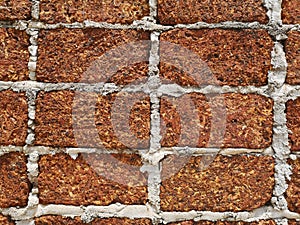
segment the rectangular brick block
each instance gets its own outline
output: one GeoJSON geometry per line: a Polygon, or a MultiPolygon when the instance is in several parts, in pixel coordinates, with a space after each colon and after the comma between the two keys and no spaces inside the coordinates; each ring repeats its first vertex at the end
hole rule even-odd
{"type": "Polygon", "coordinates": [[[107,205],[119,202],[125,204],[145,204],[147,199],[147,176],[139,171],[142,164],[140,157],[136,155],[114,154],[81,154],[75,161],[68,154],[57,154],[55,155],[48,155],[42,156],[39,162],[40,173],[38,178],[39,186],[39,196],[41,204],[54,204],[77,205],[107,205]]]}
{"type": "Polygon", "coordinates": [[[210,221],[197,221],[199,222],[191,221],[186,221],[170,223],[167,225],[274,225],[276,224],[275,221],[271,220],[259,220],[261,221],[253,222],[249,222],[237,221],[233,222],[229,221],[218,221],[214,222],[210,221]]]}
{"type": "MultiPolygon", "coordinates": [[[[89,223],[88,224],[91,225],[152,225],[151,220],[147,219],[138,219],[118,218],[106,218],[108,219],[102,218],[104,219],[96,219],[89,223]]],[[[39,218],[35,219],[35,224],[38,225],[54,225],[52,224],[61,225],[67,224],[70,225],[83,225],[87,224],[83,222],[78,216],[73,219],[65,217],[57,216],[44,216],[39,218]]]]}
{"type": "Polygon", "coordinates": [[[283,0],[282,3],[282,19],[283,23],[292,24],[299,24],[300,22],[300,1],[298,0],[283,0]]]}
{"type": "Polygon", "coordinates": [[[289,132],[289,138],[290,146],[292,151],[299,151],[300,149],[300,125],[299,127],[300,121],[300,117],[299,119],[300,113],[300,98],[298,98],[294,100],[289,100],[286,105],[286,111],[287,125],[288,129],[292,132],[289,132]]]}
{"type": "Polygon", "coordinates": [[[294,31],[292,31],[288,33],[288,38],[286,41],[285,46],[286,60],[287,58],[288,68],[287,73],[286,82],[293,85],[300,84],[300,32],[294,31]]]}
{"type": "Polygon", "coordinates": [[[291,179],[288,184],[288,188],[286,192],[286,197],[288,204],[288,206],[289,210],[295,212],[300,213],[300,160],[299,158],[296,160],[289,160],[289,164],[292,166],[292,170],[293,174],[292,173],[291,179]]]}
{"type": "Polygon", "coordinates": [[[79,0],[73,0],[69,1],[63,0],[41,0],[40,7],[41,12],[40,15],[40,19],[45,22],[50,23],[57,23],[61,22],[65,23],[82,22],[85,20],[89,20],[97,22],[119,23],[124,24],[129,24],[136,20],[142,19],[145,16],[149,16],[149,6],[147,0],[133,1],[135,0],[115,0],[117,1],[105,0],[100,1],[94,0],[89,1],[79,0]]]}
{"type": "Polygon", "coordinates": [[[3,225],[13,225],[16,224],[12,221],[11,221],[9,217],[4,216],[0,214],[0,224],[3,225]]]}
{"type": "Polygon", "coordinates": [[[0,2],[0,20],[21,20],[21,19],[25,20],[30,19],[31,9],[31,1],[29,0],[6,0],[0,2]]]}
{"type": "Polygon", "coordinates": [[[271,199],[274,185],[274,159],[270,156],[247,156],[233,156],[232,157],[218,156],[210,163],[211,159],[200,157],[186,157],[170,156],[163,160],[162,179],[162,185],[160,190],[161,204],[162,211],[188,211],[192,210],[217,211],[221,212],[226,211],[250,211],[264,205],[271,199]]]}
{"type": "Polygon", "coordinates": [[[25,93],[18,93],[8,90],[10,91],[0,91],[0,125],[1,123],[0,132],[0,145],[16,145],[21,146],[25,144],[27,133],[27,128],[28,112],[26,98],[25,93]]]}
{"type": "Polygon", "coordinates": [[[207,84],[241,86],[252,85],[256,86],[267,85],[268,72],[271,68],[271,53],[273,46],[272,39],[265,30],[257,30],[205,29],[198,30],[176,29],[162,33],[160,38],[161,42],[161,47],[160,51],[161,59],[160,69],[161,78],[181,85],[196,86],[207,84]]]}
{"type": "Polygon", "coordinates": [[[9,28],[0,28],[0,40],[2,44],[0,46],[0,81],[22,81],[28,79],[28,66],[29,54],[28,50],[29,44],[29,37],[25,31],[21,31],[9,28]]]}
{"type": "Polygon", "coordinates": [[[35,144],[40,145],[64,147],[70,146],[75,147],[79,146],[84,147],[99,147],[109,149],[144,149],[149,147],[150,123],[150,97],[141,93],[126,93],[122,92],[110,94],[103,96],[93,93],[89,93],[66,91],[55,91],[53,92],[39,92],[36,104],[36,130],[35,128],[36,137],[35,144]]]}
{"type": "Polygon", "coordinates": [[[89,29],[59,29],[55,30],[42,30],[39,35],[39,59],[37,67],[37,80],[45,82],[113,82],[117,84],[127,84],[139,79],[147,77],[148,71],[148,67],[149,33],[144,31],[128,30],[89,29]]]}
{"type": "Polygon", "coordinates": [[[202,147],[221,147],[244,148],[255,148],[253,149],[265,148],[271,145],[272,141],[273,109],[273,101],[269,98],[255,94],[243,95],[245,94],[230,93],[208,98],[205,95],[197,93],[191,93],[178,98],[167,96],[161,97],[161,106],[160,110],[162,121],[161,125],[162,137],[161,145],[165,147],[179,146],[202,147]]]}
{"type": "MultiPolygon", "coordinates": [[[[29,181],[27,175],[27,170],[26,166],[27,160],[24,154],[15,152],[13,153],[8,153],[0,156],[0,191],[1,189],[0,196],[0,208],[16,207],[17,206],[22,207],[26,206],[30,190],[30,186],[29,181]]],[[[1,217],[0,220],[1,222],[1,217]]]]}
{"type": "Polygon", "coordinates": [[[200,22],[217,23],[227,21],[252,22],[257,21],[261,23],[268,23],[267,11],[262,0],[247,0],[242,2],[238,1],[231,0],[227,1],[217,0],[206,1],[188,0],[182,0],[178,1],[174,0],[158,0],[158,18],[160,23],[165,24],[178,24],[182,23],[184,24],[200,22]]]}

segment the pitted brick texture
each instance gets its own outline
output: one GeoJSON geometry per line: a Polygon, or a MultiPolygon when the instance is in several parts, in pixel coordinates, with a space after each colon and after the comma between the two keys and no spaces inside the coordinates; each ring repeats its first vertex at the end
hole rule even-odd
{"type": "Polygon", "coordinates": [[[215,222],[207,221],[197,221],[199,222],[191,221],[186,221],[170,223],[167,225],[274,225],[276,224],[275,221],[271,220],[261,220],[257,222],[250,222],[236,221],[238,222],[220,221],[215,222]]]}
{"type": "Polygon", "coordinates": [[[265,30],[249,30],[245,29],[241,30],[205,29],[197,30],[175,29],[162,34],[159,40],[163,43],[160,51],[161,59],[161,77],[181,85],[189,85],[196,86],[206,84],[241,86],[252,85],[256,86],[267,85],[268,72],[271,67],[271,53],[273,46],[272,39],[265,30]],[[182,68],[177,68],[171,60],[178,51],[183,51],[181,64],[182,68]],[[169,42],[172,44],[170,48],[169,42]],[[198,65],[202,62],[201,66],[198,65]]]}
{"type": "Polygon", "coordinates": [[[300,98],[298,98],[294,100],[289,100],[286,105],[286,110],[287,126],[290,131],[291,131],[289,134],[289,140],[292,152],[293,151],[299,151],[300,149],[300,116],[299,118],[300,114],[300,98]]]}
{"type": "Polygon", "coordinates": [[[58,146],[66,146],[103,147],[107,149],[122,149],[133,148],[144,149],[149,147],[150,123],[150,100],[148,96],[144,94],[138,93],[131,94],[122,92],[110,94],[103,96],[92,93],[88,93],[67,91],[57,91],[53,92],[40,92],[37,98],[36,109],[36,138],[35,145],[58,146]]]}
{"type": "Polygon", "coordinates": [[[141,0],[137,1],[133,0],[117,0],[113,1],[109,0],[104,0],[100,1],[94,0],[87,1],[81,0],[73,0],[69,1],[65,0],[41,0],[40,9],[41,7],[40,19],[45,22],[50,23],[57,23],[61,22],[65,23],[82,22],[85,20],[89,20],[97,22],[119,23],[126,24],[132,23],[135,20],[141,19],[145,16],[149,16],[149,6],[147,0],[141,0]]]}
{"type": "Polygon", "coordinates": [[[0,156],[0,191],[1,189],[0,196],[0,208],[16,207],[17,206],[23,207],[27,205],[27,201],[30,189],[29,181],[27,176],[27,172],[26,163],[27,160],[24,154],[15,152],[13,153],[8,153],[4,155],[0,156]]]}
{"type": "Polygon", "coordinates": [[[146,175],[140,172],[140,167],[142,166],[141,159],[137,155],[95,154],[85,154],[81,155],[74,161],[69,155],[63,154],[57,154],[55,155],[48,155],[42,156],[39,162],[40,173],[38,178],[40,203],[45,204],[87,205],[107,205],[119,202],[125,204],[145,204],[147,199],[147,189],[146,187],[147,179],[146,175]]]}
{"type": "Polygon", "coordinates": [[[300,84],[300,36],[300,32],[294,31],[288,33],[288,38],[286,41],[285,47],[286,57],[288,65],[287,75],[286,82],[290,84],[300,84]]]}
{"type": "Polygon", "coordinates": [[[299,24],[300,22],[300,1],[298,0],[283,0],[282,3],[282,19],[283,23],[292,24],[299,24]]]}
{"type": "Polygon", "coordinates": [[[21,31],[9,28],[0,28],[0,39],[1,43],[0,48],[0,81],[22,81],[28,79],[28,66],[27,66],[29,58],[29,54],[28,50],[29,44],[29,37],[25,31],[21,31]]]}
{"type": "Polygon", "coordinates": [[[227,0],[229,1],[217,0],[207,1],[187,0],[183,1],[169,0],[158,0],[158,18],[160,23],[165,24],[178,24],[182,23],[184,24],[200,22],[217,23],[226,21],[230,21],[249,22],[257,21],[261,23],[267,23],[268,21],[266,8],[263,6],[264,4],[262,0],[248,0],[241,2],[242,1],[227,0]]]}
{"type": "Polygon", "coordinates": [[[5,0],[0,1],[0,20],[18,20],[22,19],[23,20],[28,19],[30,18],[31,2],[30,0],[5,0]]]}
{"type": "Polygon", "coordinates": [[[14,222],[10,220],[11,219],[7,217],[0,214],[0,224],[3,225],[14,225],[15,223],[14,222]]]}
{"type": "Polygon", "coordinates": [[[272,141],[273,109],[273,101],[266,97],[255,94],[250,94],[246,95],[233,93],[218,95],[214,97],[206,98],[204,94],[191,93],[178,98],[163,96],[161,100],[161,106],[160,111],[162,120],[161,127],[163,138],[161,144],[166,147],[177,146],[204,147],[223,147],[246,148],[265,148],[271,145],[272,141]]]}
{"type": "Polygon", "coordinates": [[[25,144],[27,133],[27,115],[28,111],[25,93],[18,93],[8,90],[10,91],[0,91],[0,125],[1,123],[0,132],[0,145],[16,145],[21,146],[25,144]]]}
{"type": "Polygon", "coordinates": [[[144,31],[126,30],[91,29],[59,29],[55,30],[42,30],[39,35],[39,58],[37,68],[37,80],[45,82],[86,82],[90,83],[105,82],[113,82],[117,84],[128,84],[136,80],[147,77],[148,71],[149,33],[144,31]]]}
{"type": "MultiPolygon", "coordinates": [[[[151,220],[147,219],[138,219],[118,218],[105,218],[101,219],[96,219],[89,223],[87,224],[92,225],[152,225],[151,220]]],[[[65,217],[57,216],[45,216],[38,218],[35,220],[35,224],[38,225],[54,225],[52,224],[59,225],[66,225],[64,224],[73,225],[85,225],[88,223],[84,223],[79,217],[77,217],[73,219],[65,217]]]]}
{"type": "Polygon", "coordinates": [[[209,158],[195,157],[188,158],[188,156],[182,157],[169,156],[163,162],[163,167],[162,184],[160,192],[161,202],[161,209],[164,211],[188,211],[192,210],[217,211],[223,212],[224,211],[250,211],[266,204],[271,199],[274,186],[274,159],[270,156],[234,156],[230,157],[220,156],[216,157],[212,163],[209,158]]]}
{"type": "Polygon", "coordinates": [[[286,197],[288,204],[288,206],[289,210],[295,212],[300,213],[300,159],[298,158],[297,160],[293,161],[294,160],[289,160],[289,164],[292,166],[292,170],[293,174],[292,173],[291,179],[288,183],[288,188],[286,192],[286,197]]]}

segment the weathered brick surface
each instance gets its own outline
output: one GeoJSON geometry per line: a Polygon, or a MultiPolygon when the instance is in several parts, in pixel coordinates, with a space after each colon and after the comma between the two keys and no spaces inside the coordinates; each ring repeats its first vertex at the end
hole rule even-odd
{"type": "Polygon", "coordinates": [[[125,204],[145,204],[147,198],[146,175],[140,172],[140,167],[142,166],[141,159],[135,155],[98,154],[87,154],[81,155],[74,161],[69,155],[63,154],[57,154],[55,155],[48,155],[42,156],[39,162],[40,173],[38,178],[39,184],[39,195],[41,204],[56,204],[79,205],[107,205],[118,202],[125,204]]]}
{"type": "Polygon", "coordinates": [[[273,105],[273,101],[266,97],[255,94],[250,94],[246,95],[234,93],[225,94],[211,98],[209,102],[204,94],[192,93],[179,98],[175,98],[168,96],[161,97],[161,106],[160,110],[162,121],[161,128],[163,137],[161,144],[166,147],[177,146],[205,147],[219,146],[224,147],[247,148],[265,148],[271,145],[272,141],[272,132],[273,116],[272,111],[273,105]],[[213,132],[212,129],[212,108],[214,109],[213,116],[221,121],[214,120],[213,132]]]}
{"type": "Polygon", "coordinates": [[[10,220],[11,219],[7,217],[0,214],[0,224],[3,225],[14,225],[15,223],[14,222],[10,220]]]}
{"type": "Polygon", "coordinates": [[[0,20],[12,20],[25,19],[29,19],[30,17],[31,4],[30,0],[4,0],[0,2],[0,20]]]}
{"type": "Polygon", "coordinates": [[[69,1],[63,0],[41,0],[40,9],[41,7],[40,19],[45,22],[50,23],[56,23],[63,22],[65,23],[82,22],[85,20],[90,20],[98,22],[119,23],[126,24],[131,23],[135,20],[141,19],[145,16],[149,16],[149,6],[147,0],[133,1],[135,0],[127,0],[123,1],[119,0],[115,1],[107,0],[100,1],[94,0],[89,1],[79,0],[73,0],[69,1]]]}
{"type": "Polygon", "coordinates": [[[300,98],[298,98],[294,100],[289,100],[286,105],[286,109],[287,125],[288,129],[292,132],[289,133],[289,140],[292,152],[293,151],[299,151],[300,149],[300,125],[299,127],[300,121],[300,98]]]}
{"type": "Polygon", "coordinates": [[[18,93],[8,90],[10,91],[0,91],[0,125],[1,123],[0,132],[0,145],[16,145],[20,146],[25,144],[27,133],[27,105],[25,93],[18,93]]]}
{"type": "Polygon", "coordinates": [[[187,0],[183,1],[169,0],[158,0],[158,18],[160,23],[165,24],[193,23],[198,22],[217,23],[227,21],[231,21],[250,22],[257,21],[261,23],[267,23],[268,21],[266,9],[263,5],[263,1],[259,0],[248,0],[243,2],[231,0],[227,1],[217,0],[207,1],[187,0]]]}
{"type": "Polygon", "coordinates": [[[248,222],[238,221],[234,222],[226,221],[219,221],[215,222],[209,221],[197,221],[199,222],[191,221],[186,221],[170,223],[167,225],[274,225],[276,224],[275,221],[271,220],[261,220],[257,222],[248,222]]]}
{"type": "Polygon", "coordinates": [[[194,210],[217,211],[249,211],[264,205],[271,199],[274,185],[274,159],[269,156],[235,156],[231,157],[217,156],[207,169],[203,169],[203,162],[201,157],[182,158],[178,157],[170,156],[163,161],[163,178],[160,195],[161,199],[161,209],[165,211],[187,211],[194,210]]]}
{"type": "Polygon", "coordinates": [[[115,93],[104,96],[94,94],[80,93],[69,91],[57,91],[53,92],[40,92],[37,98],[36,109],[36,138],[35,145],[58,146],[69,146],[104,147],[108,149],[148,148],[149,144],[150,122],[150,100],[148,96],[140,93],[129,94],[123,93],[115,93]],[[125,109],[128,105],[130,111],[127,114],[125,109]],[[130,99],[135,100],[130,105],[130,99]]]}
{"type": "MultiPolygon", "coordinates": [[[[104,219],[96,219],[89,223],[88,224],[91,225],[142,225],[150,225],[152,224],[150,220],[148,219],[138,219],[118,218],[110,218],[104,219]]],[[[57,216],[44,216],[39,218],[35,219],[35,224],[38,225],[50,225],[54,224],[59,225],[66,225],[64,224],[73,225],[83,225],[87,224],[83,222],[78,216],[73,219],[65,217],[57,216]]]]}
{"type": "Polygon", "coordinates": [[[273,46],[272,40],[267,31],[261,30],[242,30],[204,29],[198,30],[176,29],[161,34],[160,40],[164,43],[161,50],[161,77],[181,85],[191,85],[195,86],[203,84],[211,83],[219,85],[225,85],[240,86],[250,85],[259,86],[267,84],[267,80],[268,72],[271,67],[271,53],[273,46]],[[184,62],[188,57],[189,61],[183,64],[183,68],[174,68],[173,62],[169,59],[180,50],[186,52],[181,60],[184,62]],[[167,42],[177,45],[177,47],[170,47],[167,42]],[[199,66],[199,61],[202,61],[204,65],[199,66]],[[189,55],[194,56],[189,59],[189,55]],[[211,71],[209,73],[206,68],[211,71]]]}
{"type": "Polygon", "coordinates": [[[289,163],[292,167],[292,171],[293,173],[289,182],[289,184],[288,188],[286,192],[286,198],[288,203],[288,207],[291,211],[300,213],[300,169],[300,159],[298,159],[294,161],[290,159],[289,163]]]}
{"type": "Polygon", "coordinates": [[[298,221],[296,220],[288,220],[288,224],[291,225],[299,225],[300,223],[299,219],[298,221]]]}
{"type": "Polygon", "coordinates": [[[8,28],[0,28],[0,40],[2,44],[0,46],[0,81],[20,81],[28,79],[28,66],[27,66],[29,58],[28,45],[29,47],[29,37],[25,31],[21,31],[8,28]]]}
{"type": "Polygon", "coordinates": [[[292,24],[299,24],[300,22],[300,1],[298,0],[283,0],[282,3],[282,19],[283,23],[292,24]]]}
{"type": "Polygon", "coordinates": [[[24,154],[15,152],[16,153],[8,153],[4,155],[0,156],[0,191],[1,189],[0,196],[0,208],[5,208],[18,206],[23,207],[27,205],[27,201],[30,189],[29,181],[27,177],[27,173],[26,162],[27,160],[24,154]]]}
{"type": "Polygon", "coordinates": [[[148,72],[148,65],[147,67],[149,45],[146,44],[141,46],[137,45],[126,47],[130,43],[134,43],[149,40],[149,33],[143,31],[129,30],[88,29],[59,29],[55,30],[42,30],[39,35],[39,59],[37,67],[37,80],[47,82],[113,82],[119,84],[127,84],[132,82],[137,79],[146,77],[148,72]],[[117,71],[110,72],[108,71],[118,66],[117,71]],[[136,60],[136,64],[130,65],[129,63],[136,60]],[[127,65],[125,63],[126,59],[129,61],[127,65]]]}
{"type": "Polygon", "coordinates": [[[300,84],[300,32],[294,31],[288,33],[288,38],[286,41],[285,47],[286,57],[288,65],[287,75],[286,82],[290,84],[300,84]]]}

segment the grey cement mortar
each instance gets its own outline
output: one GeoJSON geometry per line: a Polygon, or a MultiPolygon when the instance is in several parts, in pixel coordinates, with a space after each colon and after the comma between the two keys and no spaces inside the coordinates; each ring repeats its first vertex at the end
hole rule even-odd
{"type": "MultiPolygon", "coordinates": [[[[15,151],[22,151],[29,157],[27,165],[29,178],[33,186],[29,199],[27,208],[18,208],[0,209],[0,212],[17,220],[17,225],[34,224],[33,218],[44,215],[60,215],[72,217],[79,216],[87,223],[97,217],[112,217],[151,218],[154,224],[188,220],[211,220],[246,221],[248,222],[273,218],[278,225],[287,225],[287,219],[300,219],[300,215],[289,211],[284,195],[292,171],[286,160],[290,158],[295,159],[300,153],[291,154],[288,144],[288,130],[286,126],[285,101],[300,97],[300,86],[292,86],[284,84],[287,66],[285,55],[281,41],[286,39],[288,30],[300,30],[300,25],[282,25],[281,16],[281,0],[265,0],[264,4],[268,11],[269,23],[265,25],[257,23],[226,22],[217,24],[210,24],[201,22],[193,24],[179,24],[175,26],[167,26],[156,24],[157,4],[156,0],[149,0],[150,8],[150,17],[145,17],[139,21],[135,21],[130,25],[111,24],[88,21],[81,23],[66,24],[62,23],[51,25],[33,21],[22,21],[10,22],[0,21],[0,27],[12,27],[16,29],[25,30],[30,36],[30,40],[28,68],[30,81],[20,82],[0,82],[0,91],[10,89],[18,92],[25,91],[28,101],[28,135],[26,141],[27,145],[23,147],[7,146],[0,146],[0,155],[15,151]],[[114,204],[107,206],[91,206],[83,207],[59,205],[41,205],[38,201],[37,177],[39,172],[37,163],[40,155],[47,154],[55,154],[59,152],[65,152],[75,159],[79,153],[110,153],[106,150],[87,148],[52,148],[40,146],[31,146],[34,140],[35,97],[39,91],[53,91],[55,90],[66,90],[96,92],[104,95],[117,91],[137,92],[142,91],[150,95],[151,103],[151,130],[150,151],[139,150],[135,151],[142,156],[144,163],[141,171],[149,173],[148,187],[149,197],[149,203],[145,206],[114,204]],[[273,155],[276,160],[275,186],[272,201],[272,206],[258,208],[250,212],[215,212],[201,211],[179,212],[161,212],[159,194],[161,180],[160,175],[160,161],[168,154],[187,154],[200,155],[217,152],[224,155],[244,154],[273,155]],[[159,60],[159,33],[175,28],[198,29],[205,28],[265,29],[274,37],[274,48],[272,54],[272,62],[273,68],[269,73],[267,86],[258,87],[250,86],[246,87],[214,86],[208,86],[200,88],[184,88],[177,85],[161,85],[158,68],[159,60]],[[149,61],[149,79],[145,85],[118,87],[113,84],[96,84],[68,83],[52,84],[37,82],[35,73],[38,54],[38,30],[43,29],[56,29],[61,27],[72,28],[98,28],[121,29],[141,29],[151,31],[151,40],[152,44],[149,61]],[[166,94],[177,97],[192,92],[196,92],[205,94],[216,93],[256,93],[267,97],[271,97],[274,101],[274,113],[273,142],[271,147],[266,149],[230,149],[172,148],[160,148],[160,138],[159,96],[166,94]]],[[[36,21],[39,17],[39,0],[32,0],[33,4],[31,15],[36,21]]]]}

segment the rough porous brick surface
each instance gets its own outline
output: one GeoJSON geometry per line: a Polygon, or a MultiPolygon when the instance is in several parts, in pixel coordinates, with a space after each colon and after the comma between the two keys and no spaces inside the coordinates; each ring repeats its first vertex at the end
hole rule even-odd
{"type": "Polygon", "coordinates": [[[296,220],[288,220],[288,224],[291,225],[299,225],[300,223],[299,219],[298,221],[296,220]]]}
{"type": "Polygon", "coordinates": [[[287,75],[286,82],[290,84],[300,84],[300,36],[300,32],[294,31],[288,33],[288,38],[286,41],[285,47],[286,57],[288,65],[287,75]]]}
{"type": "Polygon", "coordinates": [[[299,127],[300,121],[300,98],[298,98],[294,100],[289,100],[286,105],[286,110],[287,126],[290,131],[291,131],[289,134],[289,141],[291,146],[291,150],[294,151],[299,151],[300,149],[300,125],[299,127]]]}
{"type": "Polygon", "coordinates": [[[39,59],[37,67],[37,80],[47,82],[113,82],[119,84],[127,84],[132,82],[137,79],[146,77],[148,72],[148,56],[149,44],[142,45],[134,44],[129,48],[130,43],[134,43],[149,40],[149,33],[143,31],[129,30],[90,29],[59,29],[55,30],[42,30],[39,35],[39,59]],[[109,72],[116,67],[116,71],[109,72]],[[133,62],[137,62],[132,65],[129,64],[133,62]]]}
{"type": "Polygon", "coordinates": [[[57,23],[61,22],[65,23],[82,22],[85,20],[91,20],[97,22],[119,23],[126,24],[131,23],[135,20],[139,20],[145,16],[149,16],[149,6],[147,0],[134,1],[136,0],[115,0],[117,1],[105,0],[99,1],[95,0],[89,1],[79,0],[73,0],[69,1],[65,0],[41,0],[40,7],[41,11],[40,15],[40,19],[45,22],[50,23],[57,23]]]}
{"type": "Polygon", "coordinates": [[[54,155],[48,155],[42,156],[39,162],[40,173],[38,178],[40,203],[43,204],[90,205],[107,205],[118,202],[125,204],[145,204],[147,199],[147,189],[145,185],[147,179],[146,175],[140,172],[140,168],[142,165],[140,157],[136,155],[112,154],[86,154],[80,155],[75,161],[68,154],[58,154],[54,155]]]}
{"type": "MultiPolygon", "coordinates": [[[[88,224],[91,225],[152,225],[151,220],[147,219],[138,219],[118,218],[106,218],[101,219],[96,219],[89,223],[88,224]]],[[[54,225],[52,224],[61,225],[66,225],[64,224],[73,225],[83,225],[87,224],[88,223],[84,223],[79,217],[74,218],[74,219],[58,216],[45,216],[38,218],[35,220],[35,224],[38,225],[54,225]]]]}
{"type": "Polygon", "coordinates": [[[9,28],[0,28],[0,39],[1,43],[0,48],[0,81],[20,81],[28,79],[28,66],[29,54],[28,50],[29,44],[29,37],[25,31],[21,31],[9,28]]]}
{"type": "Polygon", "coordinates": [[[149,144],[150,122],[150,100],[148,96],[144,94],[138,93],[131,94],[122,92],[110,94],[103,96],[91,93],[87,93],[67,91],[56,91],[52,92],[39,92],[36,104],[36,138],[35,145],[58,146],[68,146],[103,147],[107,149],[148,148],[149,144]],[[132,98],[135,101],[131,102],[132,98]]]}
{"type": "Polygon", "coordinates": [[[28,19],[30,18],[31,2],[30,0],[5,0],[0,1],[0,20],[11,20],[28,19]]]}
{"type": "Polygon", "coordinates": [[[300,1],[298,0],[283,0],[282,3],[282,19],[283,23],[292,24],[299,24],[300,22],[300,1]]]}
{"type": "Polygon", "coordinates": [[[3,225],[14,225],[15,223],[14,222],[10,220],[11,219],[7,217],[0,214],[0,224],[3,225]]]}
{"type": "Polygon", "coordinates": [[[204,170],[202,157],[190,157],[192,158],[170,156],[163,161],[163,170],[161,191],[160,195],[161,199],[161,209],[164,211],[187,211],[194,210],[217,211],[250,211],[266,204],[271,198],[274,185],[274,159],[270,156],[235,156],[231,157],[217,156],[211,164],[204,170]]]}
{"type": "Polygon", "coordinates": [[[21,146],[25,144],[27,133],[27,117],[28,112],[26,98],[25,93],[18,93],[8,90],[10,91],[0,91],[0,125],[1,123],[0,131],[0,145],[16,145],[21,146]]]}
{"type": "Polygon", "coordinates": [[[27,160],[24,154],[15,152],[13,153],[8,153],[0,156],[0,191],[1,189],[0,196],[0,208],[5,208],[18,206],[23,207],[27,205],[27,201],[30,189],[29,181],[27,175],[27,170],[26,166],[27,160]]]}
{"type": "Polygon", "coordinates": [[[170,223],[167,225],[274,225],[276,224],[275,221],[271,220],[261,220],[257,222],[248,222],[238,221],[234,222],[226,221],[219,221],[215,222],[209,221],[197,221],[199,222],[191,221],[186,221],[170,223]]]}
{"type": "Polygon", "coordinates": [[[298,159],[294,161],[290,159],[289,163],[292,167],[292,171],[293,173],[289,182],[289,184],[288,188],[286,192],[286,197],[288,204],[288,206],[289,210],[295,212],[300,213],[300,169],[300,159],[298,159]]]}
{"type": "Polygon", "coordinates": [[[185,24],[198,22],[217,23],[227,21],[231,21],[250,22],[257,21],[261,23],[268,23],[268,18],[266,12],[267,12],[262,0],[247,0],[242,2],[233,0],[226,1],[218,0],[207,1],[187,0],[183,1],[171,0],[158,0],[158,18],[160,23],[165,24],[176,24],[181,23],[185,24]]]}
{"type": "Polygon", "coordinates": [[[267,31],[261,30],[242,30],[204,29],[198,30],[177,29],[162,33],[160,39],[163,44],[160,52],[161,56],[160,74],[162,78],[166,79],[181,85],[191,85],[195,86],[203,84],[211,83],[219,85],[225,85],[240,86],[250,85],[259,86],[267,84],[267,80],[268,72],[271,67],[271,53],[273,46],[272,40],[267,31]],[[183,63],[190,55],[194,55],[184,64],[182,69],[175,66],[169,58],[176,54],[178,50],[188,52],[183,55],[183,63]],[[168,42],[178,46],[169,48],[168,42]],[[202,61],[204,65],[199,66],[199,61],[202,61]],[[206,68],[211,71],[209,73],[206,68]]]}
{"type": "Polygon", "coordinates": [[[203,94],[195,93],[191,93],[178,98],[167,96],[161,97],[161,106],[160,111],[162,120],[161,127],[163,140],[162,138],[161,145],[165,147],[178,146],[203,147],[210,147],[214,146],[242,148],[265,148],[271,145],[272,141],[273,105],[273,101],[266,97],[255,94],[250,94],[246,95],[234,93],[225,94],[214,97],[209,100],[203,94]],[[214,124],[212,129],[212,120],[214,124]],[[212,115],[215,117],[213,121],[212,115]]]}

